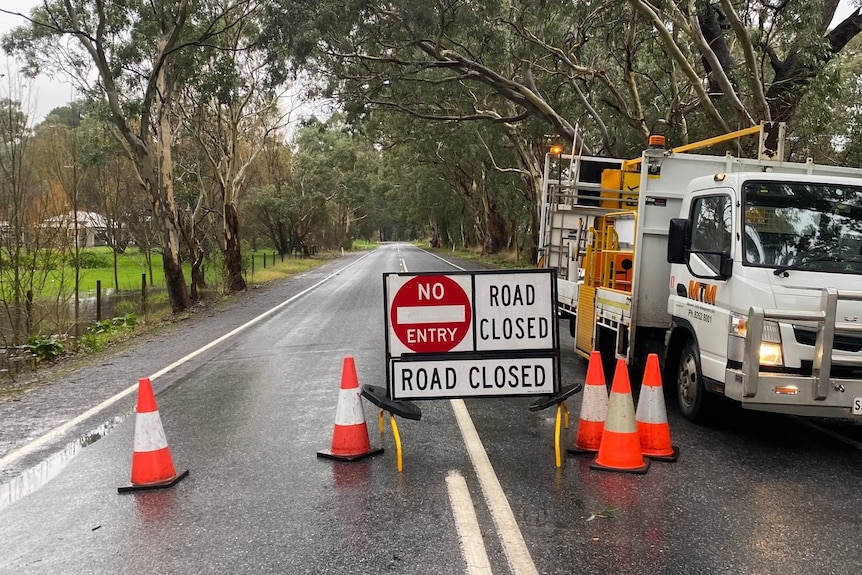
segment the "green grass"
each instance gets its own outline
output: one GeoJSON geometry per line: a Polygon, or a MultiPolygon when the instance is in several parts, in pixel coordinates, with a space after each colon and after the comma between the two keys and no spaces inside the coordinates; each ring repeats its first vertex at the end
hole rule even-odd
{"type": "Polygon", "coordinates": [[[515,252],[502,251],[497,254],[491,255],[483,255],[480,248],[467,249],[457,248],[453,250],[451,247],[435,248],[427,248],[427,243],[422,247],[441,255],[449,255],[456,258],[468,261],[476,261],[493,268],[504,269],[517,269],[532,268],[537,267],[524,259],[517,260],[515,252]]]}
{"type": "Polygon", "coordinates": [[[253,275],[250,268],[246,275],[246,282],[252,285],[261,284],[280,279],[315,268],[323,264],[327,260],[336,256],[328,254],[319,254],[312,258],[308,259],[296,259],[285,256],[284,263],[277,256],[274,266],[272,260],[274,252],[267,252],[269,258],[266,269],[262,267],[262,259],[261,252],[254,252],[255,262],[253,275]]]}
{"type": "MultiPolygon", "coordinates": [[[[117,266],[118,289],[123,290],[139,290],[142,282],[141,278],[142,274],[147,274],[147,282],[149,286],[149,275],[145,255],[136,248],[128,248],[124,254],[118,255],[117,266]]],[[[108,264],[104,267],[85,269],[81,269],[79,275],[79,288],[80,292],[95,291],[99,280],[103,290],[114,287],[113,257],[110,248],[104,247],[84,249],[81,253],[92,253],[97,255],[108,264]]],[[[48,280],[43,296],[53,296],[64,285],[66,291],[74,287],[74,270],[71,266],[61,269],[53,270],[49,273],[48,280]]],[[[162,268],[162,255],[154,253],[152,259],[154,287],[164,287],[165,283],[162,268]]]]}
{"type": "Polygon", "coordinates": [[[379,244],[376,242],[371,242],[367,240],[361,239],[354,239],[352,245],[352,251],[361,251],[376,248],[379,244]]]}
{"type": "MultiPolygon", "coordinates": [[[[246,271],[245,276],[248,285],[261,284],[306,271],[320,265],[325,261],[340,254],[340,250],[330,253],[320,253],[309,259],[297,259],[285,256],[283,262],[274,250],[244,251],[246,271]],[[266,268],[262,261],[266,255],[266,268]]],[[[118,289],[122,291],[137,291],[141,289],[142,274],[146,274],[147,287],[156,289],[165,287],[162,257],[159,253],[152,253],[152,286],[145,255],[136,248],[130,248],[117,256],[118,289]]],[[[104,266],[80,269],[79,291],[83,294],[96,292],[97,282],[101,282],[102,292],[114,288],[113,256],[109,247],[95,247],[82,250],[81,262],[101,261],[104,266]]],[[[479,249],[461,249],[441,248],[432,251],[466,260],[477,261],[494,268],[521,268],[533,266],[522,260],[517,262],[513,253],[502,252],[493,256],[482,255],[479,249]]],[[[64,268],[49,271],[44,289],[35,295],[35,299],[53,299],[61,293],[68,295],[74,291],[74,268],[68,265],[64,268]]],[[[220,266],[210,263],[204,267],[208,286],[218,289],[222,282],[220,266]]],[[[352,247],[354,251],[373,249],[378,244],[363,240],[355,240],[352,247]]],[[[190,281],[190,264],[184,262],[183,267],[187,282],[190,281]]],[[[421,246],[427,248],[427,242],[416,242],[421,246]]]]}
{"type": "MultiPolygon", "coordinates": [[[[259,250],[244,253],[246,270],[245,275],[247,283],[251,285],[263,283],[304,271],[320,265],[328,258],[327,254],[320,254],[310,259],[297,259],[285,257],[283,263],[274,250],[259,250]],[[267,260],[265,268],[263,262],[264,254],[267,260]],[[255,263],[252,268],[252,257],[255,263]]],[[[137,291],[141,289],[142,275],[146,274],[147,288],[165,288],[162,255],[157,253],[152,253],[152,286],[145,255],[136,248],[128,248],[126,252],[117,256],[117,269],[118,289],[122,291],[137,291]]],[[[104,247],[82,249],[81,262],[102,260],[104,266],[80,269],[79,276],[79,292],[84,293],[96,293],[97,282],[101,282],[102,291],[114,288],[113,256],[110,248],[104,247]]],[[[43,290],[35,295],[35,299],[52,299],[62,292],[69,295],[74,289],[74,268],[68,265],[64,268],[48,271],[46,284],[43,290]]],[[[211,287],[218,287],[222,282],[220,266],[210,263],[204,266],[206,283],[211,287]]],[[[190,281],[190,264],[186,262],[182,265],[187,282],[190,281]]]]}

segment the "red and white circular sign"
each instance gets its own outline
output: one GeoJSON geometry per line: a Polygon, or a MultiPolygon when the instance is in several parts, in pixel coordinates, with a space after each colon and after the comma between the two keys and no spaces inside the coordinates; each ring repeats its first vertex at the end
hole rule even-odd
{"type": "Polygon", "coordinates": [[[392,300],[390,311],[390,320],[393,332],[404,346],[416,353],[443,353],[451,350],[461,343],[470,330],[472,319],[472,311],[470,299],[462,286],[448,276],[434,275],[413,277],[400,287],[392,300]]]}

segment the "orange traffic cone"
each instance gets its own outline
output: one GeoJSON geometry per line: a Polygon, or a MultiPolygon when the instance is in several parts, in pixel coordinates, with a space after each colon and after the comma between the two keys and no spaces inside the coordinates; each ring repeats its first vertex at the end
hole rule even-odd
{"type": "Polygon", "coordinates": [[[161,422],[150,380],[142,377],[139,381],[138,397],[130,485],[118,487],[118,493],[149,489],[166,488],[172,486],[188,475],[188,470],[176,473],[161,422]]]}
{"type": "Polygon", "coordinates": [[[383,448],[372,449],[371,447],[360,394],[360,390],[353,356],[346,356],[343,363],[342,377],[336,415],[336,419],[330,449],[322,450],[317,453],[317,457],[348,461],[354,461],[383,452],[383,448]]]}
{"type": "Polygon", "coordinates": [[[608,410],[608,393],[603,370],[601,356],[598,351],[592,351],[588,364],[576,439],[571,446],[567,449],[567,453],[575,455],[588,453],[593,454],[599,451],[601,441],[608,410]]]}
{"type": "Polygon", "coordinates": [[[649,354],[648,356],[636,412],[636,420],[643,455],[652,459],[673,462],[677,460],[679,455],[679,449],[671,444],[670,432],[663,393],[660,369],[657,354],[649,354]]]}
{"type": "Polygon", "coordinates": [[[640,440],[635,419],[634,407],[626,363],[620,358],[616,367],[608,404],[608,414],[604,427],[600,448],[597,456],[591,464],[591,468],[603,470],[639,473],[646,473],[649,466],[649,460],[645,460],[641,452],[640,440]]]}

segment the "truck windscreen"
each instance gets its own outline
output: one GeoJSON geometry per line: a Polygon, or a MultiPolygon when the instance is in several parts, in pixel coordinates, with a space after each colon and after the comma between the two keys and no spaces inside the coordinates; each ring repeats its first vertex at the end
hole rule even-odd
{"type": "Polygon", "coordinates": [[[821,183],[748,180],[742,185],[745,204],[743,215],[743,236],[744,264],[787,269],[852,273],[862,273],[862,187],[821,183]]]}

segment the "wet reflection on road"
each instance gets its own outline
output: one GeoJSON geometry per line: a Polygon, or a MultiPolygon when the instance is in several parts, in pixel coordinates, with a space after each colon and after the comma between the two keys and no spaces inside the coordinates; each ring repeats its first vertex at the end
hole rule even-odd
{"type": "Polygon", "coordinates": [[[0,485],[0,509],[34,492],[59,474],[62,470],[81,450],[102,438],[121,422],[125,417],[116,417],[85,434],[78,439],[70,443],[62,450],[49,457],[39,464],[17,476],[7,483],[0,485]]]}

